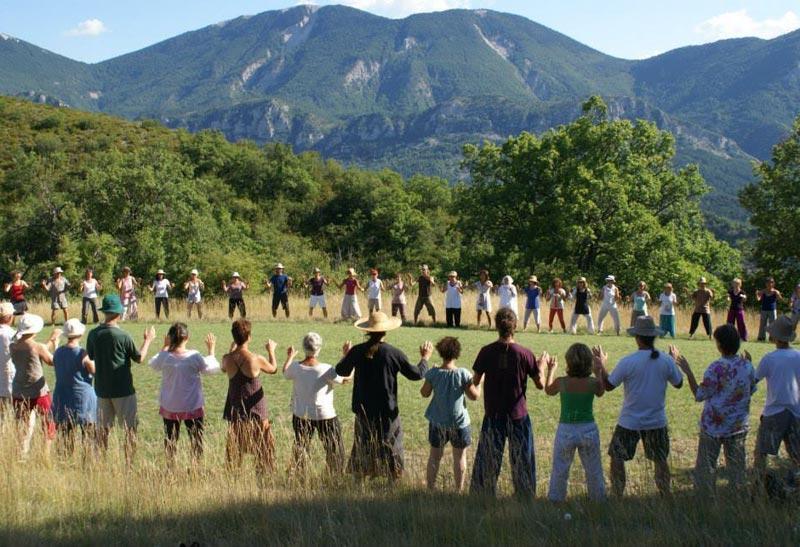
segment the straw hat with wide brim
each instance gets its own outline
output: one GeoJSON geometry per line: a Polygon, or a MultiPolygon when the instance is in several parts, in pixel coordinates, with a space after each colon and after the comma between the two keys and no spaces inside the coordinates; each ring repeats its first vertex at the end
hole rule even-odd
{"type": "Polygon", "coordinates": [[[233,278],[241,278],[240,274],[238,272],[234,271],[231,276],[233,278]]]}
{"type": "Polygon", "coordinates": [[[795,323],[790,316],[782,315],[771,324],[767,329],[767,331],[772,339],[790,343],[794,341],[797,335],[795,323]]]}
{"type": "Polygon", "coordinates": [[[370,314],[368,319],[356,321],[353,325],[358,329],[367,332],[387,332],[399,328],[402,324],[402,320],[398,317],[389,317],[384,312],[378,311],[370,314]]]}
{"type": "Polygon", "coordinates": [[[707,280],[706,277],[700,277],[698,281],[698,284],[707,284],[707,280]]]}
{"type": "Polygon", "coordinates": [[[663,330],[656,326],[654,319],[649,316],[642,316],[637,318],[633,327],[627,329],[628,334],[632,336],[653,337],[663,336],[664,332],[663,330]]]}
{"type": "Polygon", "coordinates": [[[281,263],[277,263],[274,268],[276,270],[283,270],[284,268],[283,264],[281,263]]]}
{"type": "Polygon", "coordinates": [[[538,283],[538,279],[536,275],[532,275],[528,278],[528,282],[538,283]]]}
{"type": "Polygon", "coordinates": [[[606,282],[610,281],[615,282],[616,280],[614,275],[607,275],[605,279],[606,282]]]}

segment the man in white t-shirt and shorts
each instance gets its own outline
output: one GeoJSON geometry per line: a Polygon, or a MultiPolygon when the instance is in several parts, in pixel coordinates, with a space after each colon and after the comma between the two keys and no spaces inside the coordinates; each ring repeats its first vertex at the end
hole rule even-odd
{"type": "Polygon", "coordinates": [[[766,399],[759,426],[756,445],[754,467],[759,480],[766,479],[767,455],[777,455],[782,442],[795,466],[800,468],[800,388],[800,351],[789,347],[796,337],[795,326],[790,316],[782,315],[766,329],[777,349],[765,355],[761,360],[756,373],[756,381],[766,379],[767,385],[766,399]]]}
{"type": "MultiPolygon", "coordinates": [[[[655,479],[657,488],[662,495],[669,495],[671,478],[668,463],[670,445],[665,408],[666,390],[668,383],[679,389],[683,382],[683,377],[672,356],[657,351],[654,347],[655,339],[663,334],[649,315],[637,318],[634,328],[628,328],[628,333],[636,338],[639,350],[621,359],[610,374],[606,372],[607,356],[599,346],[593,349],[595,360],[602,368],[602,378],[608,392],[624,383],[624,403],[608,451],[611,461],[610,474],[613,494],[619,497],[623,495],[626,483],[625,462],[633,459],[639,440],[643,444],[646,458],[652,461],[655,467],[655,479]]],[[[675,348],[670,346],[670,355],[676,352],[675,348]]]]}

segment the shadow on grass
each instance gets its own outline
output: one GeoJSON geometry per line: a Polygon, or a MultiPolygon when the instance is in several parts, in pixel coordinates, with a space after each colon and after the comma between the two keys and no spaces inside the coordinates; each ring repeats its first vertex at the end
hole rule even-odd
{"type": "MultiPolygon", "coordinates": [[[[580,499],[558,506],[542,500],[522,501],[512,498],[495,499],[401,489],[393,492],[362,490],[355,492],[348,487],[324,493],[310,491],[287,499],[269,499],[276,493],[254,490],[250,499],[233,504],[200,503],[177,499],[152,504],[161,510],[141,511],[145,515],[132,516],[124,511],[95,507],[88,513],[71,514],[33,526],[17,524],[6,526],[2,543],[11,545],[72,544],[217,545],[238,544],[317,545],[428,545],[448,544],[471,545],[504,544],[613,544],[624,545],[663,544],[798,544],[800,531],[796,524],[797,505],[756,502],[727,495],[723,490],[716,499],[699,499],[685,492],[667,500],[657,497],[631,497],[598,505],[580,499]]],[[[136,500],[131,500],[129,509],[136,507],[136,500]]]]}

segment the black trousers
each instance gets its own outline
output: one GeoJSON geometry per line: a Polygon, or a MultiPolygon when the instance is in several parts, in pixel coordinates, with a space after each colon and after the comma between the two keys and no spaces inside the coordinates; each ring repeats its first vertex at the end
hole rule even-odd
{"type": "Polygon", "coordinates": [[[702,318],[703,323],[706,333],[710,336],[712,332],[711,321],[711,316],[709,313],[701,312],[694,312],[691,317],[691,321],[689,334],[692,335],[694,334],[698,327],[699,320],[702,318]]]}
{"type": "MultiPolygon", "coordinates": [[[[204,428],[203,417],[194,419],[184,420],[184,424],[187,430],[190,440],[192,452],[194,456],[201,456],[203,452],[203,438],[204,428]]],[[[164,418],[165,442],[165,447],[170,454],[174,454],[179,437],[181,424],[180,420],[171,420],[164,418]]]]}
{"type": "Polygon", "coordinates": [[[157,318],[160,318],[161,311],[163,306],[164,314],[167,319],[169,318],[169,297],[155,297],[155,310],[157,318]]]}
{"type": "Polygon", "coordinates": [[[344,447],[341,430],[341,425],[338,417],[324,420],[315,420],[305,419],[293,416],[292,424],[295,436],[294,449],[294,463],[299,468],[303,468],[308,455],[308,448],[316,431],[323,445],[326,455],[327,468],[331,474],[341,474],[344,469],[344,447]]]}
{"type": "Polygon", "coordinates": [[[238,308],[241,317],[246,317],[246,308],[244,300],[240,298],[230,298],[229,301],[229,318],[233,319],[234,311],[238,308]]]}
{"type": "Polygon", "coordinates": [[[88,315],[88,311],[91,307],[93,318],[93,322],[96,323],[98,322],[97,304],[96,299],[92,298],[88,298],[84,297],[82,300],[81,315],[81,322],[85,324],[87,323],[88,315]]]}
{"type": "Polygon", "coordinates": [[[445,308],[446,316],[446,322],[448,327],[455,327],[457,328],[461,326],[461,308],[445,308]]]}

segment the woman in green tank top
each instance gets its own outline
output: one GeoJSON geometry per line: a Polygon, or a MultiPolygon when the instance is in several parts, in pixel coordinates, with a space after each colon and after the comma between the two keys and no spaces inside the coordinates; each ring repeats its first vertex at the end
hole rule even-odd
{"type": "Polygon", "coordinates": [[[575,451],[577,450],[585,472],[589,497],[594,500],[605,500],[605,486],[601,461],[599,431],[594,419],[593,410],[594,399],[603,395],[605,387],[599,379],[598,370],[593,358],[592,350],[584,344],[577,343],[572,345],[565,354],[567,365],[567,376],[556,378],[557,361],[554,357],[548,361],[545,391],[550,396],[560,395],[561,413],[553,450],[553,465],[548,496],[551,501],[561,502],[566,499],[568,478],[575,451]],[[591,377],[593,369],[596,377],[591,377]]]}

